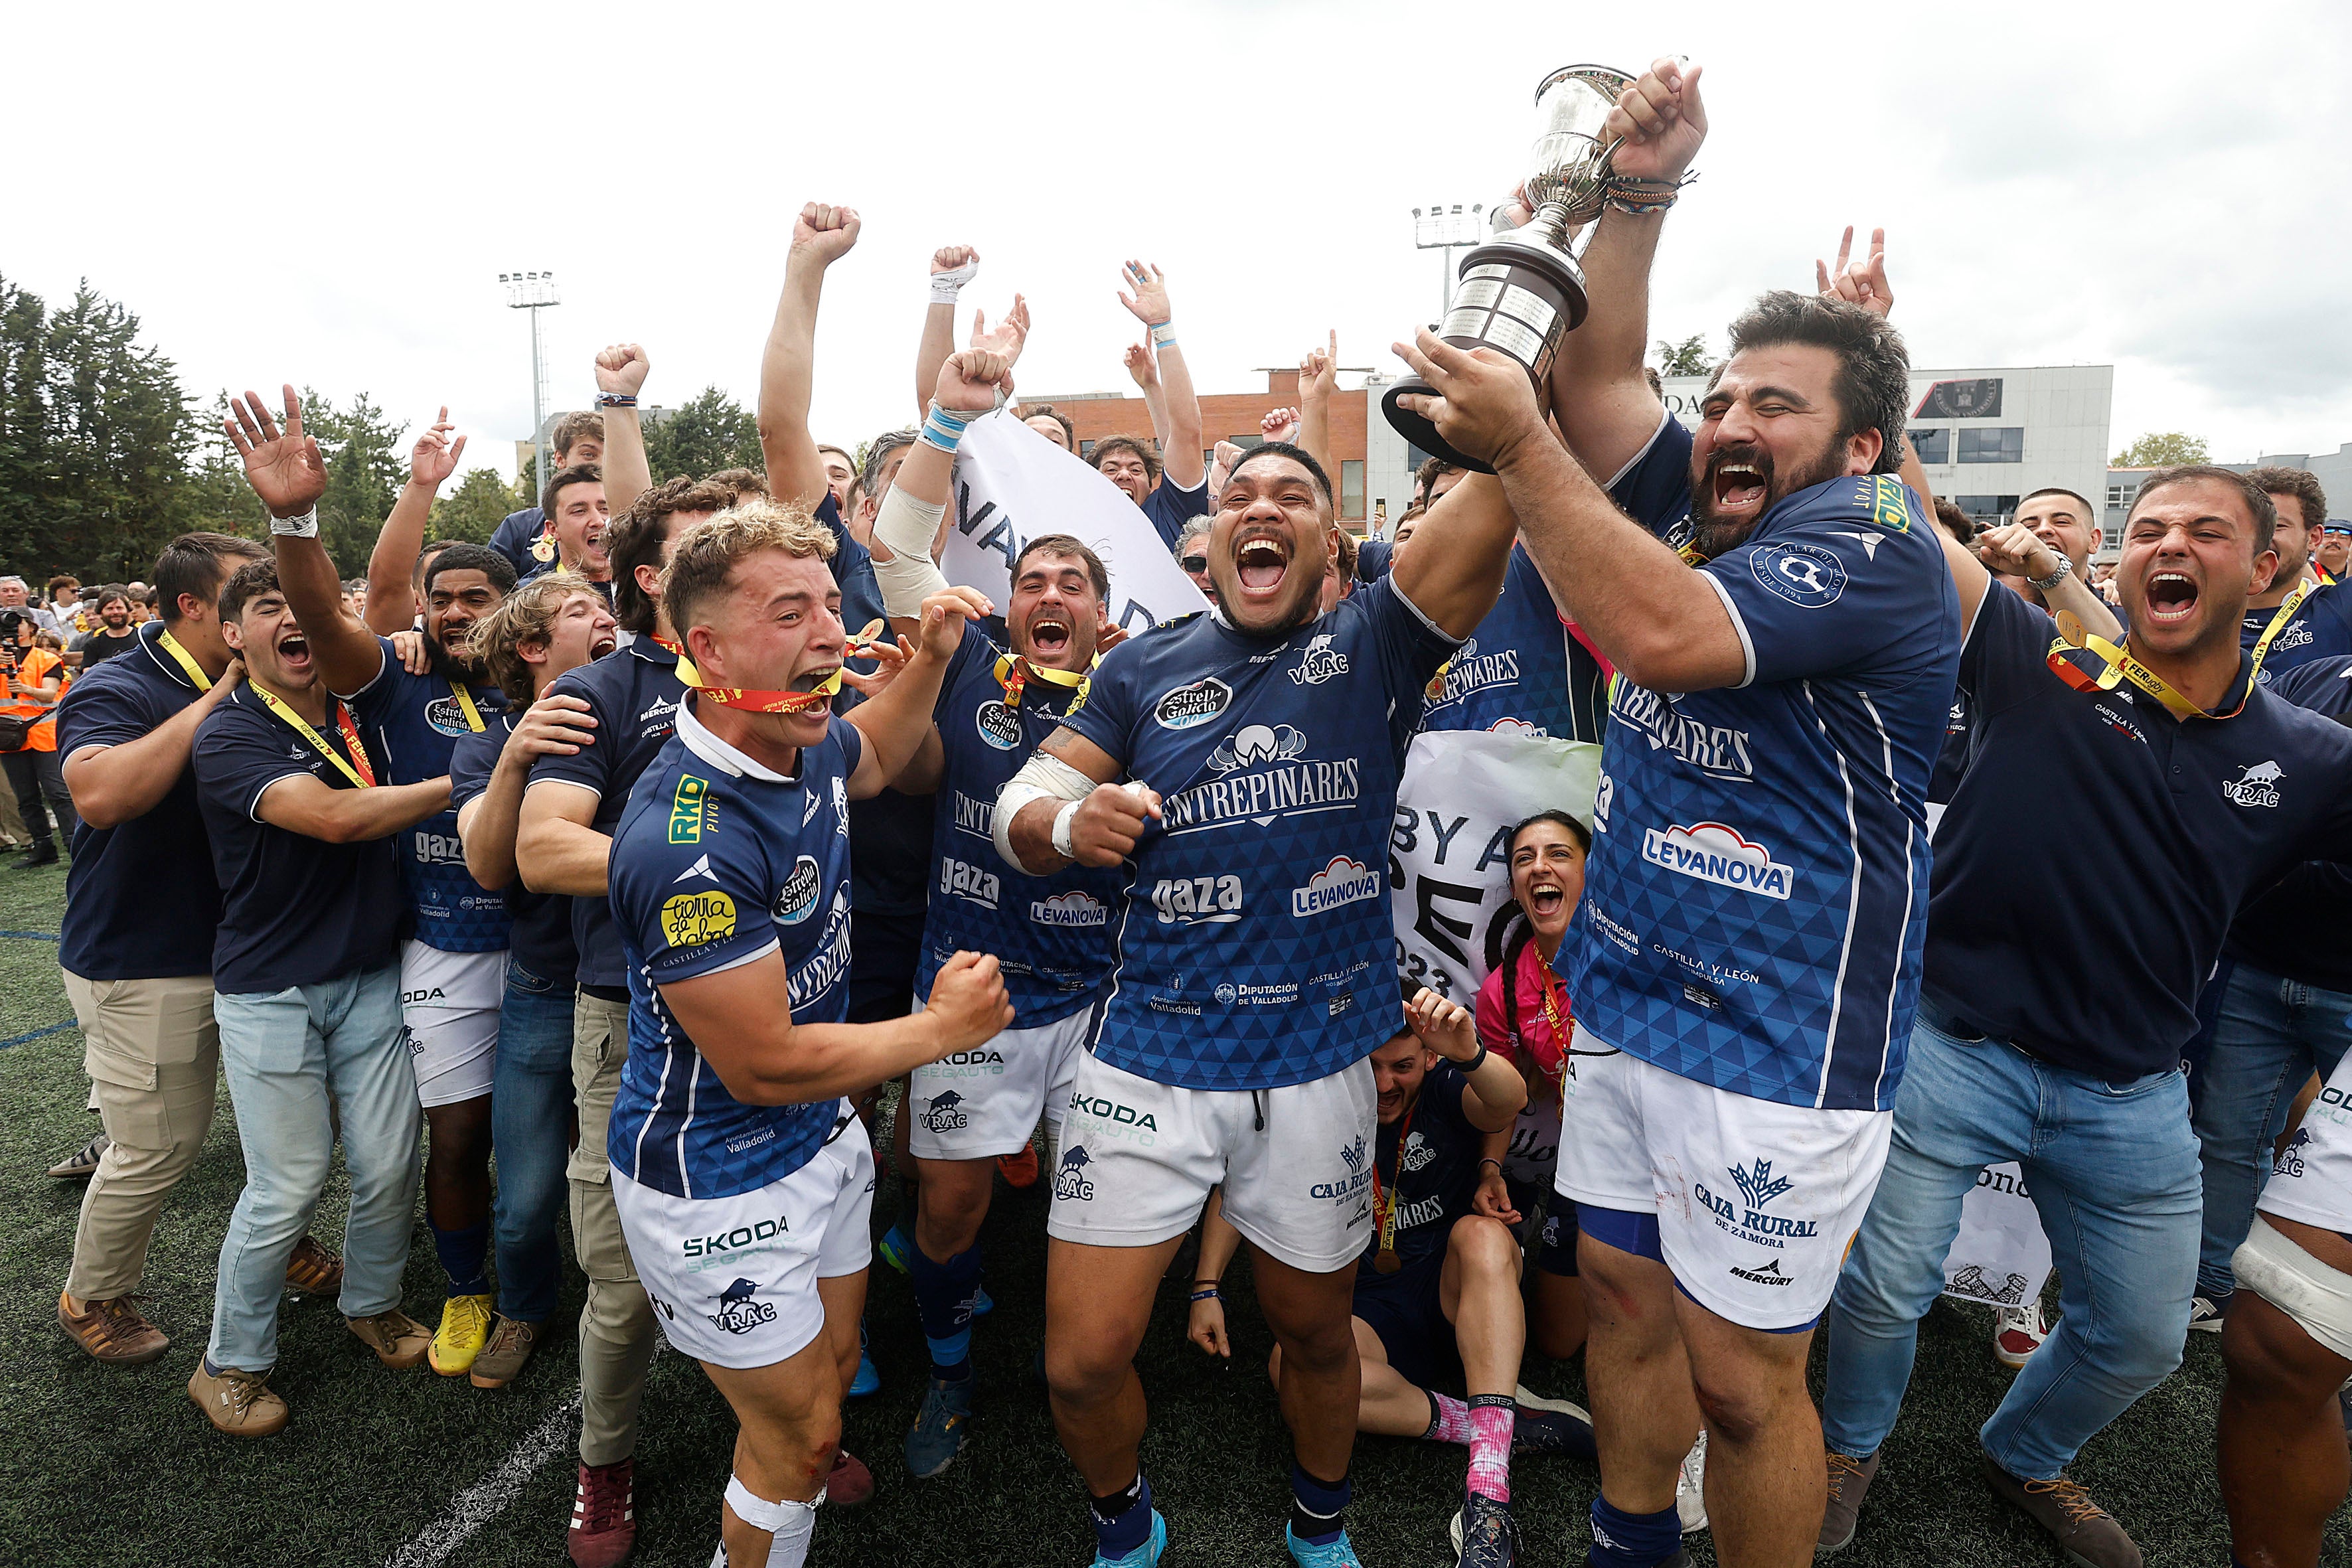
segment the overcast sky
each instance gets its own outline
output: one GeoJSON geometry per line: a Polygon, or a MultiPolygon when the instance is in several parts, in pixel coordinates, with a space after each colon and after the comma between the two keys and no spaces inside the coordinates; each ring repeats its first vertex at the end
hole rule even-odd
{"type": "Polygon", "coordinates": [[[1166,268],[1181,340],[1202,391],[1246,391],[1336,326],[1344,364],[1393,366],[1385,345],[1435,312],[1439,256],[1412,248],[1412,206],[1492,199],[1523,165],[1535,83],[1550,67],[1589,59],[1636,69],[1662,52],[1702,61],[1712,130],[1695,185],[1669,221],[1653,300],[1653,337],[1710,333],[1766,287],[1805,286],[1844,224],[1887,226],[1897,315],[1919,366],[2114,363],[2113,446],[2145,429],[2186,428],[2229,459],[2352,443],[2352,274],[2347,274],[2348,7],[2336,4],[1833,6],[1296,3],[915,6],[887,4],[209,7],[84,4],[12,11],[12,130],[0,275],[59,298],[80,278],[138,311],[192,392],[306,381],[338,397],[365,389],[398,418],[426,419],[440,402],[498,467],[530,428],[529,331],[494,279],[504,269],[553,269],[564,303],[545,314],[553,407],[583,403],[597,347],[635,339],[654,362],[647,400],[675,405],[712,382],[750,402],[793,212],[809,198],[857,205],[865,237],[828,280],[819,345],[817,434],[847,446],[913,416],[911,365],[933,246],[968,241],[984,255],[966,307],[1030,296],[1036,326],[1017,378],[1028,392],[1126,389],[1119,351],[1139,330],[1116,300],[1118,260],[1141,254],[1166,268]]]}

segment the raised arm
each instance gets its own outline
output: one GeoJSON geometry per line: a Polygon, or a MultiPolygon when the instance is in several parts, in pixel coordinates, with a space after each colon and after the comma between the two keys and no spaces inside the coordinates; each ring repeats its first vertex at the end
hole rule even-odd
{"type": "Polygon", "coordinates": [[[365,624],[371,632],[388,637],[415,626],[416,613],[414,573],[429,522],[430,509],[439,487],[455,473],[467,439],[459,435],[452,444],[446,405],[442,406],[433,426],[413,445],[410,476],[381,531],[369,560],[365,624]]]}
{"type": "Polygon", "coordinates": [[[1329,331],[1328,348],[1312,350],[1302,362],[1299,370],[1300,418],[1297,440],[1301,448],[1316,458],[1328,474],[1336,475],[1340,471],[1332,451],[1329,426],[1329,406],[1337,389],[1337,348],[1335,328],[1329,331]]]}
{"type": "Polygon", "coordinates": [[[929,279],[930,295],[919,347],[914,385],[918,418],[922,417],[941,365],[953,351],[955,312],[961,289],[976,277],[980,259],[977,250],[970,246],[948,246],[938,248],[931,258],[929,279]]]}
{"type": "Polygon", "coordinates": [[[601,466],[609,516],[616,518],[653,484],[636,400],[649,370],[649,359],[637,343],[608,345],[594,357],[594,377],[606,434],[601,466]],[[626,397],[628,403],[605,403],[606,397],[626,397]]]}
{"type": "MultiPolygon", "coordinates": [[[[1643,373],[1649,340],[1649,278],[1665,217],[1664,208],[1638,216],[1612,207],[1603,212],[1581,260],[1590,308],[1585,322],[1565,339],[1550,376],[1551,407],[1572,450],[1591,474],[1606,478],[1619,473],[1654,437],[1664,412],[1643,373]]],[[[1661,58],[1619,98],[1601,135],[1623,139],[1612,160],[1620,179],[1680,182],[1706,137],[1707,121],[1698,89],[1702,67],[1661,58]]]]}
{"type": "Polygon", "coordinates": [[[808,424],[813,395],[814,331],[824,270],[856,244],[861,223],[854,208],[811,204],[805,205],[794,221],[782,292],[762,355],[757,423],[770,491],[778,500],[814,505],[830,484],[808,424]]]}
{"type": "Polygon", "coordinates": [[[1473,1014],[1467,1007],[1423,987],[1406,1006],[1408,1026],[1426,1047],[1464,1071],[1465,1088],[1462,1109],[1465,1120],[1483,1133],[1507,1131],[1528,1099],[1525,1079],[1510,1059],[1486,1050],[1477,1038],[1473,1014]]]}
{"type": "MultiPolygon", "coordinates": [[[[383,653],[375,635],[342,609],[341,581],[331,559],[317,537],[316,506],[327,485],[324,466],[316,441],[302,431],[299,399],[291,384],[281,388],[287,424],[282,433],[257,393],[229,400],[236,417],[224,426],[242,458],[247,481],[268,510],[281,589],[310,643],[316,666],[331,693],[355,693],[377,678],[383,653]],[[302,531],[281,531],[281,524],[296,524],[302,531]]],[[[398,578],[405,593],[410,573],[403,568],[398,578]]]]}
{"type": "MultiPolygon", "coordinates": [[[[1153,408],[1155,434],[1160,444],[1163,480],[1177,489],[1198,488],[1203,476],[1202,421],[1192,381],[1175,336],[1164,276],[1155,265],[1133,259],[1125,264],[1126,281],[1134,293],[1121,292],[1121,302],[1147,326],[1154,353],[1159,405],[1153,408]]],[[[1146,386],[1147,402],[1154,396],[1154,388],[1146,386]]]]}
{"type": "Polygon", "coordinates": [[[446,808],[451,783],[446,775],[411,784],[340,790],[308,773],[294,773],[276,781],[265,789],[255,809],[261,820],[289,831],[331,844],[345,844],[385,838],[446,808]]]}
{"type": "Polygon", "coordinates": [[[1014,308],[993,331],[976,316],[971,347],[949,355],[938,368],[921,433],[908,453],[876,516],[871,544],[877,584],[897,635],[915,638],[924,601],[948,585],[935,561],[943,548],[954,450],[970,421],[989,412],[1012,395],[1012,365],[1026,338],[1026,304],[1016,295],[1014,308]]]}

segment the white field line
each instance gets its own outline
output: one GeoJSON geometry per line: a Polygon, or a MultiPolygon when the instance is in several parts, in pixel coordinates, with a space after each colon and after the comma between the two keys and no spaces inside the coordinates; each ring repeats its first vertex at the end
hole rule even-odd
{"type": "Polygon", "coordinates": [[[570,1399],[525,1436],[490,1476],[454,1499],[444,1513],[387,1562],[386,1568],[436,1568],[514,1501],[532,1474],[565,1447],[575,1431],[583,1403],[576,1390],[570,1399]]]}

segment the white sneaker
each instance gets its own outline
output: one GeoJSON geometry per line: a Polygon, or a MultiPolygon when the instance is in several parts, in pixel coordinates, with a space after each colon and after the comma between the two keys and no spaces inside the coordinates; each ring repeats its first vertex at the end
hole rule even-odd
{"type": "Polygon", "coordinates": [[[2022,1368],[2045,1340],[2048,1331],[2038,1299],[2026,1304],[1997,1308],[1993,1349],[1997,1361],[2011,1370],[2022,1368]]]}
{"type": "Polygon", "coordinates": [[[1682,1532],[1685,1534],[1707,1528],[1708,1521],[1703,1489],[1707,1434],[1703,1426],[1695,1444],[1681,1463],[1677,1480],[1675,1504],[1682,1532]]]}
{"type": "Polygon", "coordinates": [[[2221,1331],[2224,1320],[2224,1307],[2210,1298],[2199,1294],[2192,1299],[2191,1315],[2187,1327],[2191,1331],[2217,1333],[2221,1331]]]}

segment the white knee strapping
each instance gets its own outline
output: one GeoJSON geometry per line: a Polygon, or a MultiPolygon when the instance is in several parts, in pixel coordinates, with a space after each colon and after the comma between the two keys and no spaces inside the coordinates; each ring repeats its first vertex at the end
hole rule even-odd
{"type": "MultiPolygon", "coordinates": [[[[724,1497],[728,1506],[746,1523],[772,1533],[772,1545],[766,1560],[767,1568],[803,1568],[812,1535],[816,1507],[824,1500],[822,1490],[815,1502],[806,1503],[787,1500],[770,1501],[755,1496],[737,1476],[730,1475],[724,1497]]],[[[710,1568],[727,1568],[723,1541],[710,1568]]]]}

